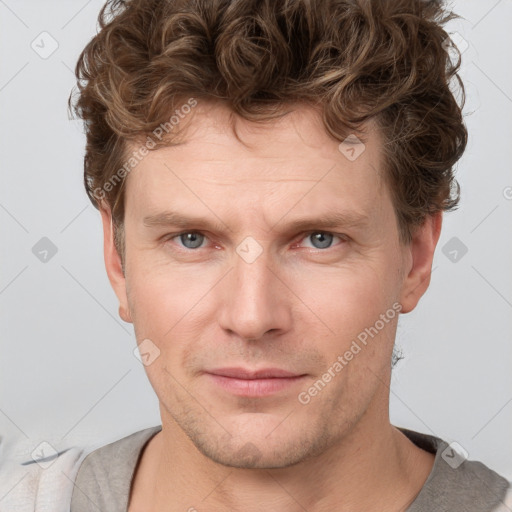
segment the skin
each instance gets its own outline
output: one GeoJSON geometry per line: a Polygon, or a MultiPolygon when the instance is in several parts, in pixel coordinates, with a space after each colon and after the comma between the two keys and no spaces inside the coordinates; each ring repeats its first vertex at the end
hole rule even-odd
{"type": "Polygon", "coordinates": [[[160,402],[162,431],[147,444],[135,473],[129,511],[333,511],[402,511],[413,501],[431,472],[434,456],[416,447],[389,422],[390,361],[397,327],[398,314],[305,406],[298,401],[298,393],[308,390],[349,347],[354,339],[398,302],[405,314],[413,309],[429,285],[432,260],[441,227],[441,214],[428,217],[408,245],[400,243],[397,221],[387,184],[383,178],[380,134],[374,124],[367,123],[364,152],[352,162],[338,150],[339,142],[327,135],[317,111],[299,104],[290,114],[261,126],[237,118],[236,128],[243,144],[232,134],[228,109],[220,104],[200,104],[182,125],[184,144],[150,152],[126,178],[125,273],[113,241],[109,208],[101,208],[107,273],[120,303],[120,317],[133,323],[138,344],[148,338],[161,353],[145,370],[160,402]],[[220,367],[279,368],[306,376],[278,393],[262,397],[240,397],[217,386],[204,371],[220,367]],[[146,226],[144,219],[172,209],[186,216],[200,216],[220,225],[214,228],[199,221],[184,228],[167,225],[146,226]],[[250,264],[235,251],[247,236],[256,240],[262,253],[250,264]],[[319,227],[317,219],[335,211],[365,221],[319,227]],[[309,228],[297,230],[287,227],[298,218],[310,218],[309,228]],[[191,241],[176,235],[192,231],[199,234],[191,241]]]}

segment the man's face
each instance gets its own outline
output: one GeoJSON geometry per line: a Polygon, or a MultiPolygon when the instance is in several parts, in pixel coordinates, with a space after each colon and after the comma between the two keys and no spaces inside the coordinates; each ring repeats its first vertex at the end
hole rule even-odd
{"type": "Polygon", "coordinates": [[[145,368],[160,401],[163,425],[174,421],[201,452],[219,463],[241,467],[285,467],[319,454],[340,441],[358,424],[387,421],[390,363],[397,323],[396,303],[400,303],[410,260],[408,247],[400,245],[396,219],[388,188],[384,181],[378,132],[371,128],[365,146],[344,147],[327,135],[317,112],[301,107],[277,121],[258,127],[239,119],[237,130],[246,147],[238,141],[230,128],[228,110],[217,105],[203,110],[198,106],[188,127],[185,144],[150,152],[129,176],[126,184],[125,245],[125,278],[119,279],[115,288],[120,299],[130,311],[138,343],[154,344],[161,354],[145,368]],[[287,371],[296,378],[252,381],[235,379],[228,369],[255,371],[273,369],[287,371]],[[203,219],[175,225],[173,219],[203,219]],[[343,356],[350,350],[354,357],[343,356]]]}

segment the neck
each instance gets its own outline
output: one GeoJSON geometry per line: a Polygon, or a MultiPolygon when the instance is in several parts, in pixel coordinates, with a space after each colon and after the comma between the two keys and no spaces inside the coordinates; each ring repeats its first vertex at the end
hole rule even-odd
{"type": "Polygon", "coordinates": [[[162,414],[162,430],[148,444],[141,459],[132,488],[131,512],[141,510],[158,512],[169,509],[195,512],[206,508],[218,511],[243,510],[249,512],[281,509],[293,512],[320,512],[332,510],[346,511],[355,509],[381,512],[403,510],[414,500],[432,469],[434,456],[418,448],[390,423],[386,413],[386,421],[376,423],[374,418],[364,417],[335,445],[328,448],[320,455],[289,467],[274,469],[244,469],[222,466],[201,454],[169,415],[162,414]]]}

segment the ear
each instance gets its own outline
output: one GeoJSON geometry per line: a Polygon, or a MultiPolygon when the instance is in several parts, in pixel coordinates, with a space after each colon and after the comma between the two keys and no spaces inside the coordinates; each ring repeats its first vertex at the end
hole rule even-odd
{"type": "Polygon", "coordinates": [[[100,212],[102,220],[104,237],[104,257],[107,274],[112,287],[119,301],[119,316],[126,322],[132,322],[130,311],[128,305],[125,276],[122,268],[121,259],[115,246],[113,225],[111,213],[109,209],[101,207],[100,212]]]}
{"type": "Polygon", "coordinates": [[[408,313],[414,309],[429,286],[434,252],[440,235],[442,223],[442,211],[427,217],[423,224],[416,229],[412,236],[412,240],[405,250],[406,252],[405,259],[408,263],[406,269],[407,274],[403,283],[400,303],[402,304],[402,308],[401,313],[408,313]]]}

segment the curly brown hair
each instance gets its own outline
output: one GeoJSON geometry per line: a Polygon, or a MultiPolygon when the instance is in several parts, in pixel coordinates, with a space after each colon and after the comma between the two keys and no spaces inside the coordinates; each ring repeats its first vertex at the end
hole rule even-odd
{"type": "Polygon", "coordinates": [[[457,16],[436,0],[108,0],[99,15],[100,30],[82,51],[76,66],[78,94],[70,96],[69,105],[84,122],[87,140],[84,162],[84,179],[87,192],[94,205],[110,208],[115,228],[122,230],[124,215],[124,180],[129,170],[124,162],[137,163],[138,155],[128,155],[128,143],[147,139],[141,153],[175,142],[177,134],[168,129],[170,116],[199,101],[223,101],[234,113],[251,122],[265,122],[280,116],[294,104],[305,103],[319,108],[327,133],[340,142],[350,133],[364,133],[363,123],[373,118],[383,137],[383,160],[386,179],[391,191],[402,243],[410,242],[413,229],[434,213],[456,208],[460,194],[452,169],[467,145],[467,132],[463,122],[464,88],[459,76],[460,54],[443,28],[446,22],[457,16]],[[450,88],[454,84],[461,93],[460,106],[450,88]]]}

